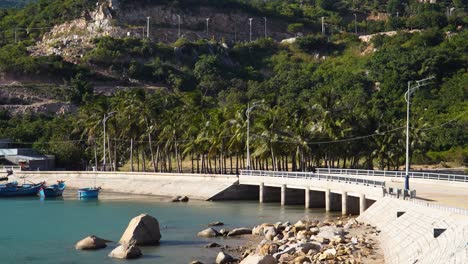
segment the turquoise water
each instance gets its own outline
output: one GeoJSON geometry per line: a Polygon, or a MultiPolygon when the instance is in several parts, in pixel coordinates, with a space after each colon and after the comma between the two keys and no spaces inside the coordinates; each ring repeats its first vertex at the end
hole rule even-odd
{"type": "Polygon", "coordinates": [[[159,198],[142,196],[127,196],[112,194],[102,194],[98,201],[81,201],[76,199],[74,192],[68,191],[63,199],[40,201],[37,197],[24,198],[0,199],[0,263],[65,263],[121,263],[126,262],[112,259],[106,256],[117,244],[112,243],[104,250],[86,252],[74,250],[74,245],[77,241],[91,234],[117,242],[131,218],[142,213],[148,213],[156,217],[160,222],[162,237],[161,244],[156,247],[142,247],[144,257],[130,263],[187,263],[196,259],[212,262],[220,249],[206,249],[202,247],[209,242],[216,242],[220,244],[231,244],[237,240],[219,238],[211,239],[197,238],[196,233],[206,228],[208,223],[214,221],[223,221],[227,228],[246,226],[251,227],[262,222],[295,221],[306,216],[310,218],[322,218],[326,216],[323,210],[305,209],[301,206],[288,206],[282,207],[277,204],[259,204],[255,202],[212,202],[192,201],[188,203],[171,203],[159,198]]]}

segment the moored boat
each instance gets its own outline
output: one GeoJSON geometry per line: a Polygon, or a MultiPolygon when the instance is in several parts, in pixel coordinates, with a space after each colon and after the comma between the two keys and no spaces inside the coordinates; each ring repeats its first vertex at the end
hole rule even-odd
{"type": "Polygon", "coordinates": [[[81,198],[98,198],[99,192],[101,189],[101,187],[94,187],[92,188],[82,188],[78,190],[78,197],[81,198]]]}
{"type": "Polygon", "coordinates": [[[32,184],[27,184],[19,185],[15,182],[11,183],[8,183],[4,185],[0,186],[0,197],[6,197],[27,196],[32,196],[37,195],[38,191],[42,187],[44,183],[32,184]]]}
{"type": "Polygon", "coordinates": [[[64,182],[65,181],[58,181],[57,184],[55,184],[48,186],[44,186],[41,188],[40,189],[38,193],[41,198],[58,197],[63,195],[63,191],[65,190],[66,186],[64,182]]]}

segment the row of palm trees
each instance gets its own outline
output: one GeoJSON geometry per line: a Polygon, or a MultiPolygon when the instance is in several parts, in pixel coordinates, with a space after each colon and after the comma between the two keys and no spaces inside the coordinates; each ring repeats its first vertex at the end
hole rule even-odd
{"type": "MultiPolygon", "coordinates": [[[[223,106],[217,106],[207,98],[197,93],[169,93],[161,91],[150,93],[137,89],[118,92],[114,97],[97,97],[91,102],[81,107],[76,119],[76,132],[89,142],[87,152],[92,163],[100,163],[103,149],[103,132],[102,119],[105,114],[114,111],[115,115],[107,121],[107,154],[109,167],[113,169],[128,163],[131,171],[222,173],[237,173],[241,169],[246,168],[246,144],[247,134],[246,105],[235,104],[223,106]]],[[[346,115],[340,113],[325,101],[302,108],[264,104],[251,113],[250,149],[251,153],[251,168],[280,171],[304,171],[321,166],[358,167],[372,168],[375,159],[380,167],[398,168],[404,149],[399,147],[402,131],[397,130],[367,138],[347,140],[358,135],[372,134],[375,130],[369,122],[367,115],[356,111],[343,111],[346,115]]]]}

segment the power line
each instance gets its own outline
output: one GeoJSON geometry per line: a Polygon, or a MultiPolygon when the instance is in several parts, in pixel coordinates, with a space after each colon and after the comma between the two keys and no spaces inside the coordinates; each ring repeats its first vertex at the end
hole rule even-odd
{"type": "MultiPolygon", "coordinates": [[[[367,135],[350,138],[336,140],[322,141],[305,141],[304,143],[311,145],[315,145],[337,143],[352,141],[368,138],[376,136],[383,135],[397,131],[406,128],[404,127],[399,127],[385,131],[367,135]]],[[[91,142],[98,141],[95,139],[80,139],[78,140],[65,140],[59,141],[37,142],[5,142],[7,143],[21,145],[44,144],[57,144],[79,142],[91,142]]],[[[430,130],[442,127],[455,121],[466,115],[468,111],[461,112],[461,114],[454,118],[441,124],[425,128],[411,128],[418,131],[423,131],[430,130]]],[[[156,144],[167,143],[167,142],[182,143],[194,142],[200,139],[186,139],[188,140],[164,141],[160,141],[156,140],[152,141],[156,144]]],[[[117,142],[131,142],[131,140],[114,138],[110,138],[108,139],[117,142]]],[[[298,141],[291,141],[279,140],[274,142],[293,144],[298,144],[298,141]]],[[[252,136],[257,138],[268,139],[268,137],[253,134],[252,136]]],[[[149,143],[149,141],[134,140],[133,143],[149,143]]],[[[209,138],[203,138],[203,140],[220,139],[217,137],[211,137],[209,138]]],[[[223,136],[222,139],[231,138],[230,136],[223,136]]]]}

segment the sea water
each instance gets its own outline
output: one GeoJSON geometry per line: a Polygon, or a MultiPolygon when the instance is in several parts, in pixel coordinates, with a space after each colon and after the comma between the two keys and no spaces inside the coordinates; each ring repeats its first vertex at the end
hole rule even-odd
{"type": "Polygon", "coordinates": [[[215,242],[222,245],[232,243],[237,238],[200,238],[196,236],[197,232],[207,228],[207,224],[213,221],[220,221],[226,223],[222,228],[249,227],[266,222],[289,221],[294,222],[301,218],[320,219],[329,216],[321,209],[306,209],[302,206],[281,206],[277,203],[239,202],[217,202],[191,201],[187,203],[171,203],[165,199],[148,196],[138,196],[102,193],[98,200],[78,200],[74,191],[67,190],[63,198],[44,200],[34,197],[0,199],[0,264],[27,263],[48,264],[61,263],[65,264],[80,263],[125,263],[120,260],[111,259],[107,255],[118,245],[112,242],[104,250],[90,251],[78,251],[73,248],[77,241],[89,235],[93,235],[117,242],[132,218],[142,213],[147,213],[159,219],[162,238],[159,246],[141,248],[144,256],[137,260],[132,260],[131,263],[171,263],[178,264],[189,263],[194,260],[199,260],[212,264],[220,248],[208,249],[203,247],[208,243],[215,242]]]}

